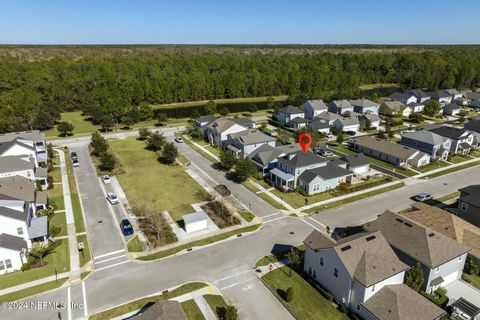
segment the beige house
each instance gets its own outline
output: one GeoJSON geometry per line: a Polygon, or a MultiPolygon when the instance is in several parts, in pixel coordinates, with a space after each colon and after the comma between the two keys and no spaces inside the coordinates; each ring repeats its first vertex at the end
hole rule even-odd
{"type": "Polygon", "coordinates": [[[407,117],[412,113],[412,109],[411,107],[406,105],[399,101],[386,101],[381,104],[380,109],[380,114],[388,116],[402,116],[407,117]]]}

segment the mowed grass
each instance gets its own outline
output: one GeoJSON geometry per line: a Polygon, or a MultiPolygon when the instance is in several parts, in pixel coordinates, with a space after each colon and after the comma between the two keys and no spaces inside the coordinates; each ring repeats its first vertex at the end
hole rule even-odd
{"type": "Polygon", "coordinates": [[[52,189],[47,189],[47,193],[48,199],[50,205],[54,205],[55,210],[64,210],[65,208],[63,193],[62,186],[61,184],[54,184],[52,189]]]}
{"type": "Polygon", "coordinates": [[[432,162],[427,165],[420,167],[414,169],[416,170],[423,173],[433,170],[445,167],[449,165],[447,162],[441,161],[436,161],[432,162]]]}
{"type": "Polygon", "coordinates": [[[70,155],[66,151],[65,155],[66,161],[67,172],[69,183],[70,193],[73,213],[74,217],[75,227],[77,233],[84,232],[85,230],[84,219],[81,205],[76,183],[73,165],[70,155]]]}
{"type": "Polygon", "coordinates": [[[224,299],[223,296],[219,295],[207,294],[203,296],[206,301],[212,310],[217,316],[218,319],[220,319],[220,314],[222,314],[222,309],[225,310],[228,306],[228,305],[224,299]]]}
{"type": "Polygon", "coordinates": [[[50,218],[49,223],[49,235],[54,235],[52,236],[59,237],[66,236],[68,231],[67,232],[66,217],[66,213],[64,212],[57,212],[50,218]]]}
{"type": "Polygon", "coordinates": [[[199,184],[184,172],[181,166],[175,165],[166,165],[159,162],[156,153],[145,149],[145,142],[132,139],[110,141],[110,147],[120,161],[124,171],[118,178],[132,206],[146,201],[150,201],[155,205],[158,210],[168,210],[174,220],[181,220],[183,215],[194,212],[191,204],[200,201],[196,193],[202,189],[199,184]]]}
{"type": "Polygon", "coordinates": [[[480,277],[475,275],[470,275],[465,272],[464,272],[462,276],[462,279],[478,289],[480,289],[480,277]]]}
{"type": "Polygon", "coordinates": [[[87,237],[86,235],[79,235],[81,236],[77,236],[77,244],[82,243],[83,243],[84,248],[83,252],[80,252],[79,255],[80,267],[82,267],[91,260],[91,256],[90,249],[87,237]]]}
{"type": "Polygon", "coordinates": [[[59,274],[69,271],[70,267],[69,252],[68,240],[64,239],[55,241],[60,245],[43,260],[47,263],[45,266],[24,271],[20,271],[6,274],[0,276],[0,290],[46,277],[54,275],[56,269],[59,274]]]}
{"type": "Polygon", "coordinates": [[[306,205],[327,200],[333,198],[333,196],[327,192],[325,192],[310,196],[304,196],[297,192],[282,192],[276,189],[270,192],[282,199],[293,207],[296,208],[302,207],[306,205]],[[308,199],[306,204],[305,199],[308,199]]]}
{"type": "Polygon", "coordinates": [[[475,161],[458,166],[439,171],[422,177],[421,179],[429,179],[441,176],[447,174],[457,171],[466,169],[472,167],[480,165],[480,160],[476,161],[475,161]]]}
{"type": "MultiPolygon", "coordinates": [[[[77,111],[73,112],[67,112],[61,113],[61,120],[59,121],[64,121],[72,123],[74,127],[74,134],[87,133],[96,131],[101,127],[95,125],[90,121],[86,120],[87,116],[82,115],[82,111],[77,111]]],[[[46,136],[58,136],[59,134],[58,130],[55,128],[46,132],[46,136]]]]}
{"type": "Polygon", "coordinates": [[[188,300],[181,303],[181,306],[186,315],[187,319],[192,320],[204,320],[205,318],[202,313],[197,304],[193,299],[189,300],[188,300]]]}
{"type": "Polygon", "coordinates": [[[4,295],[0,296],[0,302],[7,302],[19,300],[23,298],[58,288],[64,284],[69,278],[63,278],[56,281],[52,281],[39,285],[31,287],[4,295]]]}
{"type": "MultiPolygon", "coordinates": [[[[221,99],[217,99],[213,100],[215,103],[220,104],[237,103],[260,102],[267,101],[268,97],[246,97],[244,98],[237,98],[221,99]]],[[[174,103],[164,104],[153,105],[153,109],[161,109],[175,107],[184,107],[195,106],[206,105],[208,102],[208,100],[202,100],[200,101],[194,101],[174,103]]],[[[287,100],[288,96],[273,96],[273,101],[283,101],[287,100]]]]}
{"type": "Polygon", "coordinates": [[[139,252],[143,251],[143,247],[138,237],[139,236],[136,236],[130,240],[127,244],[128,253],[129,252],[139,252]]]}
{"type": "Polygon", "coordinates": [[[285,266],[267,273],[262,279],[270,288],[281,302],[294,314],[297,319],[313,319],[324,320],[349,319],[347,314],[339,312],[334,305],[329,300],[324,297],[299,275],[295,272],[290,273],[289,268],[285,266]],[[294,300],[288,303],[280,296],[279,292],[285,292],[289,287],[293,288],[295,296],[294,300]]]}

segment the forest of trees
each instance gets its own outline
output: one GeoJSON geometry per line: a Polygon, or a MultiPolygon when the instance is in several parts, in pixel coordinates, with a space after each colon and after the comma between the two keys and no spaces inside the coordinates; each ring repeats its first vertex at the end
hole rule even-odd
{"type": "Polygon", "coordinates": [[[471,46],[467,47],[458,46],[427,50],[387,52],[380,51],[337,53],[322,52],[313,54],[269,53],[244,54],[240,52],[161,55],[99,56],[91,55],[76,59],[53,58],[49,60],[31,61],[2,58],[0,62],[0,133],[30,129],[50,129],[59,119],[60,111],[82,110],[96,121],[114,123],[127,119],[130,109],[151,104],[239,97],[287,95],[303,99],[312,98],[352,98],[360,94],[359,85],[373,83],[398,83],[405,87],[433,90],[454,87],[460,89],[480,88],[480,47],[471,46]]]}

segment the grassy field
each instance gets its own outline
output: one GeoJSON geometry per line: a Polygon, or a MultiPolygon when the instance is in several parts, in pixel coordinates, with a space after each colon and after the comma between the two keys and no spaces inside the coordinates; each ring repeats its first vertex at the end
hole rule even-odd
{"type": "Polygon", "coordinates": [[[52,177],[54,182],[55,183],[62,182],[61,177],[61,172],[60,168],[56,167],[57,168],[53,168],[53,170],[49,172],[48,171],[48,175],[52,177]]]}
{"type": "Polygon", "coordinates": [[[193,282],[191,283],[185,284],[167,293],[155,296],[150,297],[142,298],[120,306],[98,313],[94,315],[90,316],[89,320],[103,320],[110,319],[121,316],[121,315],[138,310],[148,304],[163,300],[168,300],[181,295],[194,291],[198,290],[207,286],[207,283],[197,282],[193,282]]]}
{"type": "Polygon", "coordinates": [[[143,251],[143,247],[139,239],[138,240],[138,236],[136,236],[130,240],[127,244],[128,253],[129,252],[139,252],[143,251]]]}
{"type": "Polygon", "coordinates": [[[355,196],[350,197],[340,200],[326,204],[315,207],[304,211],[306,213],[314,213],[318,211],[322,211],[353,202],[370,197],[386,192],[394,190],[403,187],[405,184],[402,182],[390,186],[382,188],[355,196]]]}
{"type": "MultiPolygon", "coordinates": [[[[217,104],[239,103],[260,102],[266,101],[268,97],[249,97],[245,98],[238,98],[222,99],[218,99],[212,100],[217,104]]],[[[154,105],[153,108],[156,109],[161,109],[175,107],[184,107],[204,105],[208,104],[208,100],[203,100],[199,101],[194,101],[174,103],[154,105]]],[[[287,100],[288,96],[275,96],[271,98],[275,101],[283,101],[287,100]]]]}
{"type": "Polygon", "coordinates": [[[248,211],[240,211],[239,214],[248,222],[252,221],[255,217],[255,216],[252,212],[248,211]]]}
{"type": "Polygon", "coordinates": [[[181,166],[175,165],[166,165],[158,162],[156,153],[145,149],[145,143],[134,139],[125,139],[123,140],[115,140],[110,142],[110,147],[121,163],[125,172],[119,175],[118,178],[132,206],[136,205],[143,201],[150,201],[155,205],[158,210],[168,210],[172,217],[176,221],[181,220],[183,215],[194,211],[190,204],[200,201],[196,193],[202,189],[200,185],[184,172],[181,166]]]}
{"type": "Polygon", "coordinates": [[[21,290],[4,295],[0,297],[0,302],[5,302],[14,301],[30,296],[51,290],[58,288],[64,284],[69,278],[62,278],[57,281],[53,281],[21,290]]]}
{"type": "Polygon", "coordinates": [[[242,228],[200,240],[192,242],[182,245],[166,250],[155,253],[150,255],[144,256],[137,258],[139,260],[146,261],[150,261],[160,259],[177,253],[181,251],[192,247],[203,246],[226,239],[238,234],[246,233],[254,231],[261,227],[261,224],[257,224],[252,226],[242,228]]]}
{"type": "Polygon", "coordinates": [[[66,213],[64,212],[57,212],[50,218],[49,223],[49,235],[51,235],[55,237],[59,237],[66,236],[68,233],[66,222],[66,213]]]}
{"type": "Polygon", "coordinates": [[[182,308],[185,313],[188,320],[205,320],[205,318],[202,313],[197,304],[193,299],[185,301],[180,304],[182,308]]]}
{"type": "Polygon", "coordinates": [[[338,311],[337,308],[299,275],[295,272],[290,273],[289,267],[285,266],[267,273],[262,279],[282,303],[294,314],[297,319],[304,320],[309,320],[313,319],[324,320],[349,319],[347,315],[338,311]],[[285,292],[290,286],[294,289],[295,297],[292,302],[287,302],[281,297],[281,293],[285,292]]]}
{"type": "Polygon", "coordinates": [[[217,316],[218,319],[220,319],[220,314],[222,314],[222,309],[226,310],[225,309],[229,306],[228,305],[224,299],[223,296],[219,295],[207,294],[203,296],[206,301],[212,310],[217,316]]]}
{"type": "MultiPolygon", "coordinates": [[[[287,254],[290,250],[288,248],[287,250],[274,254],[267,256],[264,257],[257,261],[256,266],[256,267],[265,266],[271,263],[275,263],[279,261],[284,259],[287,255],[287,254]]],[[[296,247],[299,251],[300,254],[304,254],[303,253],[305,249],[305,245],[303,244],[301,245],[296,247]]]]}
{"type": "Polygon", "coordinates": [[[79,235],[81,236],[77,236],[77,243],[83,242],[84,248],[83,252],[79,254],[80,266],[81,267],[82,267],[91,260],[91,256],[90,249],[88,242],[88,239],[86,235],[79,235]]]}
{"type": "Polygon", "coordinates": [[[434,173],[424,176],[420,179],[429,179],[444,175],[450,173],[461,170],[469,168],[475,166],[480,165],[480,160],[476,161],[474,161],[466,164],[451,168],[447,169],[434,173]]]}
{"type": "Polygon", "coordinates": [[[310,204],[326,200],[333,198],[334,197],[327,192],[318,194],[311,196],[305,196],[297,192],[282,192],[276,189],[270,192],[281,198],[293,207],[298,208],[306,205],[305,199],[309,199],[307,204],[310,204]]]}
{"type": "Polygon", "coordinates": [[[68,240],[64,239],[55,241],[60,244],[54,251],[47,256],[44,260],[47,264],[45,266],[24,271],[20,271],[6,274],[0,276],[0,290],[35,280],[54,275],[56,269],[59,274],[69,271],[70,267],[69,253],[68,240]]]}
{"type": "MultiPolygon", "coordinates": [[[[59,121],[64,121],[72,123],[74,127],[74,134],[88,133],[96,131],[101,127],[94,125],[90,121],[86,120],[87,117],[82,115],[82,111],[76,111],[74,112],[66,112],[61,114],[61,120],[59,121]]],[[[46,136],[58,136],[59,134],[58,130],[56,128],[46,131],[46,136]]]]}

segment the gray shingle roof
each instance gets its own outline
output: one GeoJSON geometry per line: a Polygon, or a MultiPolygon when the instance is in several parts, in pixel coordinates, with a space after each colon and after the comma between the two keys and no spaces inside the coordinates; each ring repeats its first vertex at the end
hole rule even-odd
{"type": "Polygon", "coordinates": [[[390,99],[396,101],[402,101],[407,100],[411,97],[415,95],[407,93],[394,92],[394,93],[389,96],[390,99]]]}
{"type": "Polygon", "coordinates": [[[460,197],[460,200],[467,203],[475,206],[480,207],[480,185],[471,185],[460,189],[458,190],[464,194],[464,195],[460,197]]]}
{"type": "Polygon", "coordinates": [[[453,140],[457,140],[461,138],[461,136],[467,132],[469,131],[461,128],[457,128],[448,126],[441,126],[436,128],[428,129],[428,131],[436,133],[441,136],[446,137],[447,137],[453,140]]]}
{"type": "Polygon", "coordinates": [[[22,251],[22,249],[27,249],[27,244],[25,240],[23,238],[3,233],[1,234],[0,235],[0,247],[12,250],[18,251],[22,251]]]}
{"type": "Polygon", "coordinates": [[[35,151],[35,148],[32,146],[24,143],[16,139],[15,140],[4,142],[0,142],[0,155],[11,148],[11,147],[15,145],[19,145],[33,151],[35,151]]]}
{"type": "Polygon", "coordinates": [[[232,139],[237,139],[241,144],[245,145],[249,145],[259,143],[263,143],[267,142],[276,141],[276,139],[275,138],[265,134],[263,132],[256,130],[244,130],[246,131],[242,131],[235,133],[233,133],[229,135],[232,139]]]}
{"type": "Polygon", "coordinates": [[[345,118],[342,118],[335,120],[338,121],[344,126],[358,125],[359,123],[359,122],[358,118],[354,117],[349,117],[345,118]]]}
{"type": "Polygon", "coordinates": [[[364,118],[370,121],[371,122],[377,122],[381,121],[380,117],[376,114],[372,113],[368,113],[362,116],[362,118],[364,118]]]}
{"type": "Polygon", "coordinates": [[[370,136],[364,136],[362,137],[354,138],[354,144],[355,144],[389,155],[391,155],[403,160],[409,159],[411,157],[416,153],[419,152],[418,150],[395,143],[390,142],[385,140],[370,136]]]}
{"type": "Polygon", "coordinates": [[[240,118],[232,118],[231,120],[236,123],[242,126],[247,127],[251,127],[253,126],[255,122],[252,120],[248,118],[242,117],[243,118],[238,117],[240,118]]]}
{"type": "Polygon", "coordinates": [[[353,108],[352,104],[347,100],[334,100],[330,102],[330,105],[335,106],[337,108],[353,108]]]}
{"type": "Polygon", "coordinates": [[[294,119],[290,120],[290,123],[294,123],[298,124],[305,123],[309,123],[310,121],[302,117],[295,117],[294,119]]]}
{"type": "Polygon", "coordinates": [[[475,132],[480,133],[480,119],[476,119],[474,118],[464,125],[464,128],[468,130],[474,131],[475,132]]]}
{"type": "Polygon", "coordinates": [[[374,107],[378,107],[379,105],[379,104],[368,99],[357,99],[355,100],[350,100],[350,104],[361,108],[374,107]]]}
{"type": "Polygon", "coordinates": [[[35,184],[30,180],[26,178],[19,176],[14,176],[0,179],[0,199],[4,197],[11,199],[15,199],[32,202],[35,202],[35,195],[36,191],[35,184]]]}
{"type": "Polygon", "coordinates": [[[420,89],[414,89],[412,90],[408,90],[404,93],[413,95],[418,98],[429,98],[431,95],[427,93],[420,89]]]}
{"type": "Polygon", "coordinates": [[[44,133],[39,131],[40,130],[34,130],[30,131],[16,132],[0,134],[0,143],[12,141],[18,138],[25,140],[38,141],[44,141],[45,137],[44,133]]]}
{"type": "Polygon", "coordinates": [[[297,114],[304,113],[304,111],[300,109],[299,108],[292,105],[290,105],[279,109],[278,111],[279,113],[292,114],[297,114]]]}
{"type": "Polygon", "coordinates": [[[348,163],[350,168],[353,168],[366,165],[370,163],[367,157],[362,153],[358,153],[358,154],[347,155],[340,158],[342,160],[348,163]]]}
{"type": "Polygon", "coordinates": [[[295,168],[307,166],[322,163],[329,161],[317,155],[310,151],[309,151],[305,153],[302,151],[298,151],[281,158],[280,162],[281,161],[295,168]]]}
{"type": "Polygon", "coordinates": [[[421,142],[436,146],[439,145],[443,144],[447,138],[445,138],[433,132],[424,130],[419,131],[406,133],[402,136],[406,138],[407,138],[421,142]]]}
{"type": "Polygon", "coordinates": [[[322,112],[316,116],[316,118],[323,119],[329,121],[330,121],[342,118],[342,116],[331,112],[322,112]]]}
{"type": "Polygon", "coordinates": [[[310,122],[310,127],[315,130],[317,131],[323,129],[329,128],[329,123],[327,120],[316,117],[315,119],[310,122]]]}
{"type": "Polygon", "coordinates": [[[35,167],[35,163],[33,157],[28,160],[24,160],[25,157],[19,156],[6,156],[4,157],[0,157],[0,173],[11,172],[21,171],[28,170],[33,170],[35,167]]]}
{"type": "Polygon", "coordinates": [[[25,201],[23,210],[21,211],[14,210],[10,208],[6,207],[0,206],[0,216],[4,216],[10,218],[22,221],[27,221],[27,220],[29,213],[29,203],[25,201]]]}
{"type": "Polygon", "coordinates": [[[328,108],[324,101],[320,99],[315,99],[317,100],[309,100],[303,105],[309,105],[315,110],[327,110],[328,108]]]}
{"type": "Polygon", "coordinates": [[[298,179],[303,181],[309,183],[314,180],[318,176],[324,180],[328,180],[349,175],[353,174],[346,169],[343,168],[337,165],[332,164],[328,164],[325,166],[321,167],[304,171],[298,178],[298,179]]]}
{"type": "Polygon", "coordinates": [[[216,118],[216,117],[210,114],[204,116],[202,116],[194,120],[201,123],[209,123],[217,119],[216,118]]]}

